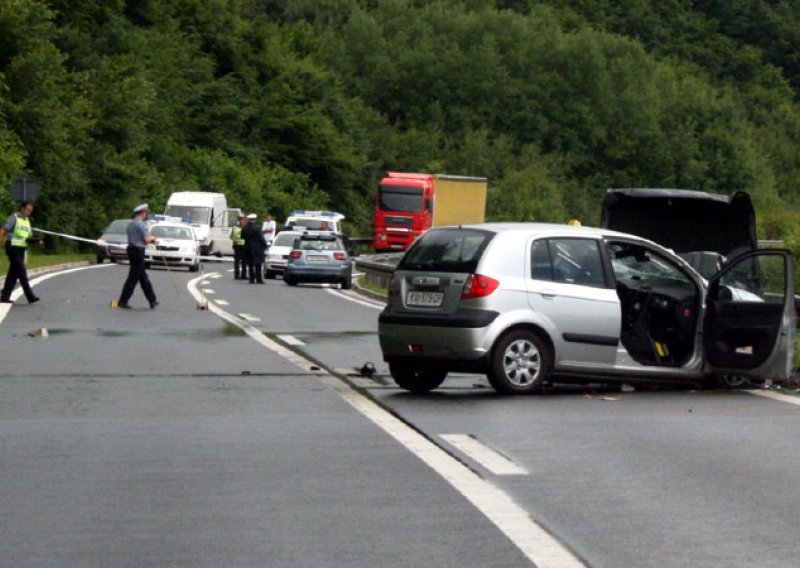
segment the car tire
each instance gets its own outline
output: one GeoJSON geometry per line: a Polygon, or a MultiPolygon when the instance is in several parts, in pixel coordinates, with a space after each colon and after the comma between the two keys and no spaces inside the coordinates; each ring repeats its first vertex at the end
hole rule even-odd
{"type": "Polygon", "coordinates": [[[766,381],[764,380],[752,379],[739,375],[711,375],[706,381],[706,385],[708,388],[715,389],[736,390],[762,386],[766,381]]]}
{"type": "Polygon", "coordinates": [[[499,394],[530,394],[539,390],[547,378],[551,370],[553,357],[549,345],[533,332],[526,330],[515,330],[504,335],[496,342],[491,354],[489,370],[487,374],[490,383],[499,394]]]}
{"type": "Polygon", "coordinates": [[[150,262],[146,262],[144,263],[145,269],[149,269],[151,268],[151,264],[150,262]]]}
{"type": "Polygon", "coordinates": [[[104,257],[100,255],[97,255],[96,258],[96,264],[103,264],[104,260],[104,257]]]}
{"type": "Polygon", "coordinates": [[[269,270],[265,270],[264,275],[265,279],[275,279],[276,277],[276,273],[273,271],[269,270]]]}
{"type": "Polygon", "coordinates": [[[447,376],[447,371],[440,368],[427,368],[417,367],[407,364],[391,363],[389,366],[390,373],[398,386],[403,389],[416,394],[423,394],[435,389],[440,386],[447,376]]]}
{"type": "Polygon", "coordinates": [[[192,272],[198,272],[199,270],[199,261],[197,264],[189,266],[189,271],[192,272]]]}
{"type": "Polygon", "coordinates": [[[284,281],[287,285],[292,286],[296,286],[298,282],[297,281],[294,277],[288,276],[284,276],[284,281]]]}
{"type": "Polygon", "coordinates": [[[341,284],[341,288],[347,290],[352,289],[352,277],[353,276],[349,275],[342,280],[341,284]]]}

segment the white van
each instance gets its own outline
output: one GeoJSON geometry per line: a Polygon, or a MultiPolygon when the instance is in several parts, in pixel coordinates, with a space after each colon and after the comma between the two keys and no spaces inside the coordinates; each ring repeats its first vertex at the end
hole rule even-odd
{"type": "Polygon", "coordinates": [[[175,192],[169,198],[165,211],[165,216],[180,218],[182,222],[191,224],[200,243],[202,255],[215,254],[219,256],[233,254],[232,243],[230,236],[231,228],[236,224],[241,211],[237,208],[228,208],[225,194],[208,192],[175,192]]]}
{"type": "Polygon", "coordinates": [[[340,213],[329,211],[315,211],[294,209],[286,221],[286,225],[294,226],[298,230],[305,229],[309,231],[329,231],[337,233],[342,233],[341,223],[346,217],[340,213]]]}

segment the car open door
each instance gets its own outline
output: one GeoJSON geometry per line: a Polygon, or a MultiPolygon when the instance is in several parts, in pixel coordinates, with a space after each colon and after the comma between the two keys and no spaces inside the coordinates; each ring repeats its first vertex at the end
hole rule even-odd
{"type": "Polygon", "coordinates": [[[703,346],[707,370],[719,374],[732,374],[750,378],[787,380],[791,374],[796,332],[792,258],[787,250],[757,250],[738,257],[729,262],[709,283],[706,300],[706,308],[703,325],[703,346]]]}

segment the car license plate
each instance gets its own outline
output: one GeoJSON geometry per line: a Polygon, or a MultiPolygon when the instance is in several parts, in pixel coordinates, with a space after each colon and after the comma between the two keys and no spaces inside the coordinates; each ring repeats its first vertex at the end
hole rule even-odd
{"type": "Polygon", "coordinates": [[[407,294],[406,303],[409,306],[424,307],[440,307],[443,301],[443,292],[428,292],[412,291],[407,294]]]}
{"type": "Polygon", "coordinates": [[[305,258],[310,262],[324,262],[328,260],[328,257],[324,255],[309,255],[305,258]]]}

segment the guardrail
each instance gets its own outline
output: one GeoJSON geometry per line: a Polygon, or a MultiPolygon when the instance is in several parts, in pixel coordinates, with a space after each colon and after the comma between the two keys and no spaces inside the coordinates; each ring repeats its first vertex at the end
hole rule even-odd
{"type": "Polygon", "coordinates": [[[356,267],[359,271],[364,273],[366,282],[371,285],[380,288],[384,290],[388,290],[389,283],[397,265],[403,253],[387,253],[385,254],[374,254],[358,256],[355,261],[356,267]]]}

